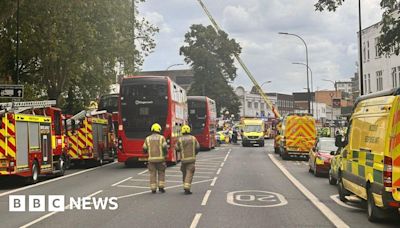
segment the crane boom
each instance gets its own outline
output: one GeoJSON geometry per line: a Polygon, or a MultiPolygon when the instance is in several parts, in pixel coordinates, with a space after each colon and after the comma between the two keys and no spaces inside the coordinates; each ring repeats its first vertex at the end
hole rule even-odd
{"type": "MultiPolygon", "coordinates": [[[[238,54],[235,54],[234,56],[245,72],[254,85],[258,92],[265,102],[267,104],[274,114],[276,118],[278,118],[282,116],[280,114],[271,101],[265,94],[255,79],[252,74],[243,61],[238,54]]],[[[208,17],[217,33],[218,35],[220,31],[222,31],[210,13],[207,8],[201,0],[197,0],[201,6],[208,17]]]]}

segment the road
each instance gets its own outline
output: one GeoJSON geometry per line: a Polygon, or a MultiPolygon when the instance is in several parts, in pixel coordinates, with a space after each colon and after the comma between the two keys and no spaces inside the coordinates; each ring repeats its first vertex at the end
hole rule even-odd
{"type": "Polygon", "coordinates": [[[198,156],[192,190],[194,195],[183,195],[181,179],[180,165],[167,167],[167,193],[150,194],[148,187],[148,173],[144,167],[134,168],[126,168],[123,164],[115,163],[91,169],[72,169],[62,178],[45,179],[35,185],[21,186],[8,183],[0,183],[0,215],[1,227],[119,227],[316,227],[400,227],[400,221],[388,221],[378,224],[368,223],[365,210],[360,203],[341,204],[335,197],[337,193],[336,187],[329,185],[326,178],[316,178],[308,172],[307,161],[283,161],[273,153],[271,141],[267,141],[265,148],[243,147],[236,145],[225,145],[209,152],[201,152],[198,156]],[[96,198],[117,197],[118,210],[87,210],[67,209],[63,212],[8,212],[9,195],[66,195],[65,205],[69,204],[68,197],[79,197],[92,196],[96,198]]]}

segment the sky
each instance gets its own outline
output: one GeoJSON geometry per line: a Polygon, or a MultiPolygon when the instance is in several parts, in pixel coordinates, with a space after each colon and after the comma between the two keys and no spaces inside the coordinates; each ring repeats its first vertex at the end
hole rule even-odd
{"type": "MultiPolygon", "coordinates": [[[[358,29],[358,0],[348,0],[335,12],[316,12],[314,5],[317,0],[203,0],[207,7],[222,29],[228,33],[230,38],[234,38],[242,47],[241,57],[260,85],[267,80],[272,82],[263,86],[264,91],[288,93],[304,91],[307,86],[306,66],[294,65],[293,62],[306,62],[305,48],[301,40],[293,36],[278,35],[278,32],[294,33],[302,37],[307,43],[309,54],[309,66],[313,73],[313,84],[314,90],[333,89],[333,84],[322,80],[349,80],[357,70],[356,65],[358,57],[357,33],[358,29]]],[[[148,0],[139,6],[140,15],[159,27],[160,31],[155,38],[157,45],[153,52],[145,60],[142,70],[146,71],[157,70],[164,70],[172,64],[183,64],[185,65],[172,67],[169,69],[185,69],[191,67],[183,63],[183,56],[179,56],[179,49],[184,43],[184,36],[192,24],[198,24],[209,25],[210,23],[199,4],[196,0],[148,0]]],[[[382,12],[379,5],[380,0],[367,0],[362,2],[362,23],[364,28],[376,23],[380,20],[382,12]]],[[[233,83],[234,87],[241,85],[249,91],[252,85],[250,80],[237,63],[238,76],[233,83]]]]}

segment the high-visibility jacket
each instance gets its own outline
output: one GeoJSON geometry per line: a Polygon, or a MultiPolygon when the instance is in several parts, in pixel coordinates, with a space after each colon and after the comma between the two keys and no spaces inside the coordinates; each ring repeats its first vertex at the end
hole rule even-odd
{"type": "Polygon", "coordinates": [[[165,161],[165,158],[167,150],[167,144],[165,139],[162,135],[155,133],[153,133],[153,134],[147,137],[143,145],[143,151],[148,154],[148,161],[151,162],[161,162],[165,161]]]}
{"type": "Polygon", "coordinates": [[[195,162],[196,158],[196,155],[199,150],[200,146],[197,140],[194,136],[190,135],[184,135],[178,139],[177,149],[181,154],[181,159],[182,163],[188,163],[195,162]]]}

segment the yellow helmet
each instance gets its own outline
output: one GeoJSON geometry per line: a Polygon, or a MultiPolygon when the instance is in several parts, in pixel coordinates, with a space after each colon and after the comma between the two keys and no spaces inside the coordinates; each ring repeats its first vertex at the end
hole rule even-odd
{"type": "Polygon", "coordinates": [[[158,123],[154,123],[151,127],[151,131],[154,132],[156,132],[160,133],[162,128],[161,127],[158,123]]]}
{"type": "Polygon", "coordinates": [[[190,134],[191,130],[191,128],[187,125],[183,125],[181,129],[182,134],[190,134]]]}

